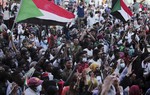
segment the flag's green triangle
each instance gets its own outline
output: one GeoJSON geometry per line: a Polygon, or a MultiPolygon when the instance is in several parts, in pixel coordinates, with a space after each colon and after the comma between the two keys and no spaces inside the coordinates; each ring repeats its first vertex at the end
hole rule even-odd
{"type": "Polygon", "coordinates": [[[112,9],[111,12],[114,12],[122,9],[121,8],[120,0],[118,0],[112,9]]]}
{"type": "Polygon", "coordinates": [[[18,15],[16,19],[16,22],[21,22],[19,21],[25,20],[29,18],[43,16],[43,14],[42,13],[34,3],[32,0],[22,0],[21,3],[20,9],[18,15]]]}

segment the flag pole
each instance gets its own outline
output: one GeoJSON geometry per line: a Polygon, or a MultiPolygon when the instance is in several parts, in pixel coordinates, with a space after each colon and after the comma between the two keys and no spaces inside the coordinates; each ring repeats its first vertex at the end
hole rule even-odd
{"type": "MultiPolygon", "coordinates": [[[[12,37],[13,30],[15,26],[16,22],[16,18],[18,17],[19,12],[22,5],[22,0],[20,2],[20,6],[16,16],[15,17],[13,24],[11,28],[11,35],[12,37]]],[[[21,41],[20,35],[19,33],[19,47],[20,49],[21,42],[20,39],[21,41]]],[[[13,39],[11,40],[13,41],[13,39]]],[[[14,42],[12,42],[12,43],[13,43],[14,42]]]]}
{"type": "Polygon", "coordinates": [[[12,32],[16,23],[16,19],[18,16],[20,9],[22,5],[22,0],[20,2],[20,6],[16,16],[15,17],[11,30],[11,32],[12,32]]]}

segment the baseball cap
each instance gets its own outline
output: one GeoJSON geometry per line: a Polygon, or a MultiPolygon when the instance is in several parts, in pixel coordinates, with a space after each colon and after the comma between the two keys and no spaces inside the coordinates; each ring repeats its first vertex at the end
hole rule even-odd
{"type": "Polygon", "coordinates": [[[48,72],[44,72],[42,75],[42,77],[48,77],[48,72]]]}
{"type": "Polygon", "coordinates": [[[43,81],[36,77],[33,77],[29,79],[28,82],[28,86],[38,86],[42,84],[43,82],[43,81]]]}

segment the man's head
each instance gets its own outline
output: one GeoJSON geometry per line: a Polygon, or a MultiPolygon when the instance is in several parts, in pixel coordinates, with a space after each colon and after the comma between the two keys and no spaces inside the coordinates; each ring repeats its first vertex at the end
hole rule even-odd
{"type": "Polygon", "coordinates": [[[83,4],[83,2],[80,2],[80,6],[84,5],[83,4]]]}
{"type": "Polygon", "coordinates": [[[44,81],[42,84],[43,90],[41,90],[45,93],[47,94],[45,95],[57,95],[58,91],[59,87],[58,89],[57,82],[55,81],[44,81]]]}
{"type": "Polygon", "coordinates": [[[11,72],[11,77],[12,81],[13,81],[19,85],[19,86],[23,86],[24,85],[24,81],[23,72],[20,70],[14,70],[16,71],[12,70],[14,71],[11,70],[12,74],[11,72]]]}
{"type": "Polygon", "coordinates": [[[21,55],[26,59],[28,59],[30,56],[30,54],[28,50],[26,49],[28,48],[22,48],[21,51],[21,55]]]}
{"type": "Polygon", "coordinates": [[[32,32],[29,36],[30,39],[33,39],[35,36],[34,32],[33,34],[32,32]]]}
{"type": "Polygon", "coordinates": [[[89,51],[90,50],[93,49],[93,43],[89,43],[88,46],[89,51]]]}
{"type": "Polygon", "coordinates": [[[55,87],[57,86],[49,86],[46,92],[47,92],[47,95],[57,95],[58,91],[59,90],[55,87]]]}
{"type": "Polygon", "coordinates": [[[88,54],[87,56],[87,51],[82,51],[80,54],[80,61],[83,62],[87,62],[87,58],[88,54]]]}
{"type": "Polygon", "coordinates": [[[72,68],[72,62],[71,58],[67,57],[66,59],[65,57],[65,68],[70,69],[72,68]]]}
{"type": "Polygon", "coordinates": [[[78,45],[79,43],[79,41],[76,37],[74,40],[74,45],[78,45]]]}

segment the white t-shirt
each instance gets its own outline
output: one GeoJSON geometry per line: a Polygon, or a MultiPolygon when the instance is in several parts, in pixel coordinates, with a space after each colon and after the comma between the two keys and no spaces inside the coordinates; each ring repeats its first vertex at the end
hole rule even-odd
{"type": "Polygon", "coordinates": [[[104,53],[107,53],[109,49],[109,46],[106,44],[104,44],[104,53]]]}
{"type": "Polygon", "coordinates": [[[91,28],[92,28],[94,23],[95,23],[95,17],[94,16],[92,17],[89,16],[87,19],[87,26],[91,28]]]}
{"type": "Polygon", "coordinates": [[[130,34],[128,31],[127,37],[124,37],[128,39],[128,43],[131,43],[132,39],[131,40],[132,35],[133,35],[135,34],[131,32],[130,34]]]}
{"type": "Polygon", "coordinates": [[[99,14],[95,14],[95,22],[100,22],[100,18],[99,14]]]}
{"type": "Polygon", "coordinates": [[[10,19],[10,15],[8,10],[5,10],[3,14],[4,14],[3,19],[4,20],[9,20],[10,19]]]}
{"type": "MultiPolygon", "coordinates": [[[[128,43],[131,43],[132,39],[132,35],[134,35],[134,33],[133,32],[129,33],[129,31],[127,35],[128,36],[124,37],[128,39],[128,43]]],[[[140,40],[137,34],[135,37],[136,41],[139,41],[140,40]]]]}
{"type": "Polygon", "coordinates": [[[103,60],[99,59],[96,61],[92,59],[88,61],[90,62],[88,63],[94,63],[98,65],[100,67],[102,63],[102,61],[103,60]]]}
{"type": "Polygon", "coordinates": [[[24,93],[26,95],[40,95],[40,93],[38,93],[29,88],[27,88],[24,93]]]}
{"type": "Polygon", "coordinates": [[[87,51],[87,55],[89,56],[93,56],[93,50],[92,49],[90,50],[86,48],[82,51],[87,51]]]}

